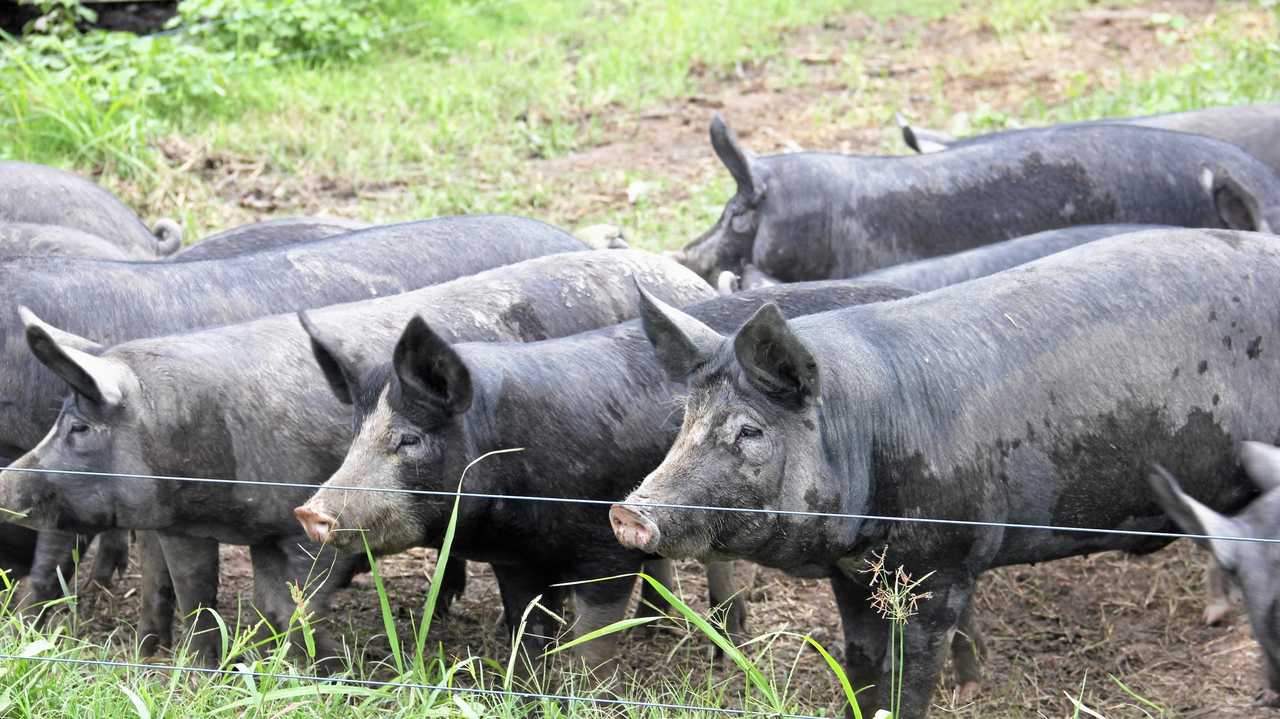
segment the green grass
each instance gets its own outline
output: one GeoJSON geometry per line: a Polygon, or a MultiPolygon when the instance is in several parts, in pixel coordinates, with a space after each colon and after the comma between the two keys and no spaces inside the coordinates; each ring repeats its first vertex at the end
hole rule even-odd
{"type": "MultiPolygon", "coordinates": [[[[758,638],[739,648],[718,625],[688,606],[680,597],[647,575],[635,575],[652,586],[673,609],[671,616],[624,620],[553,648],[540,661],[557,664],[558,672],[521,671],[530,658],[513,649],[506,665],[483,657],[447,658],[442,648],[430,650],[427,640],[458,516],[456,497],[436,568],[420,611],[413,616],[415,638],[412,644],[400,641],[396,618],[374,558],[366,546],[385,633],[392,652],[391,660],[368,666],[356,652],[346,656],[346,670],[327,682],[315,676],[307,661],[314,659],[307,587],[294,589],[297,608],[287,630],[263,636],[265,622],[223,624],[227,658],[216,670],[177,672],[170,667],[192,667],[180,645],[170,666],[149,663],[132,652],[113,650],[111,645],[137,646],[127,635],[100,643],[77,640],[65,625],[39,630],[28,618],[10,611],[16,588],[0,575],[6,587],[0,594],[0,653],[18,658],[0,660],[0,715],[30,717],[131,716],[145,717],[230,716],[367,717],[481,716],[522,717],[667,717],[672,707],[739,707],[767,715],[809,713],[789,699],[788,673],[774,679],[771,636],[758,638]],[[695,685],[687,675],[648,684],[610,674],[595,675],[580,668],[569,653],[576,645],[644,624],[663,624],[700,635],[719,648],[740,674],[741,691],[732,688],[736,676],[695,685]],[[307,659],[301,659],[283,634],[290,630],[303,636],[307,659]],[[625,707],[609,701],[620,699],[629,702],[625,707]]],[[[790,635],[819,651],[860,719],[852,687],[828,651],[810,636],[790,635]]],[[[478,457],[464,470],[494,454],[521,450],[503,450],[478,457]]],[[[559,610],[536,607],[536,601],[524,612],[559,610]]],[[[705,713],[686,709],[681,716],[699,716],[705,713]]],[[[523,625],[512,642],[518,647],[523,625]]]]}

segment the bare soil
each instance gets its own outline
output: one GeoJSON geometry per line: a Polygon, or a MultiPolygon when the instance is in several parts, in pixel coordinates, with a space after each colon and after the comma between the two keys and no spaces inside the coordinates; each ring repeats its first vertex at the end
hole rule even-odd
{"type": "MultiPolygon", "coordinates": [[[[1161,42],[1157,34],[1171,30],[1150,21],[1155,12],[1180,13],[1195,26],[1212,22],[1223,6],[1203,0],[1175,0],[1115,8],[1097,7],[1054,17],[1052,28],[1003,36],[970,10],[931,24],[905,17],[880,23],[856,14],[789,34],[787,73],[780,62],[741,68],[733,79],[710,79],[699,95],[606,119],[600,143],[568,156],[530,161],[523,181],[554,185],[558,192],[535,214],[569,226],[627,211],[626,188],[600,183],[611,172],[648,170],[668,177],[658,201],[669,206],[690,199],[685,189],[723,171],[709,151],[705,127],[713,109],[726,113],[747,145],[761,153],[804,148],[830,148],[848,152],[901,151],[889,119],[896,108],[928,125],[988,111],[1016,114],[1033,97],[1052,107],[1083,85],[1089,90],[1118,81],[1120,67],[1132,77],[1188,60],[1183,44],[1161,42]]],[[[955,706],[949,677],[937,691],[935,715],[997,717],[1070,716],[1072,694],[1106,717],[1157,717],[1161,711],[1129,695],[1120,683],[1178,717],[1271,716],[1248,705],[1261,684],[1259,652],[1241,615],[1220,628],[1203,626],[1203,556],[1184,541],[1148,557],[1109,554],[993,571],[981,582],[976,613],[989,652],[982,695],[973,704],[955,706]]],[[[356,215],[362,190],[309,177],[288,181],[257,169],[214,164],[190,170],[221,176],[219,192],[239,205],[237,220],[257,219],[275,211],[356,215]],[[285,208],[270,207],[273,188],[292,181],[295,201],[285,208]],[[262,211],[254,211],[252,198],[264,198],[262,211]]],[[[840,621],[825,582],[795,579],[761,569],[750,589],[752,635],[781,631],[806,633],[840,653],[840,621]]],[[[432,633],[452,655],[507,656],[496,585],[486,567],[471,563],[469,591],[432,633]]],[[[711,660],[706,640],[675,629],[634,631],[624,641],[619,671],[649,685],[681,674],[728,673],[711,660]]],[[[780,638],[775,645],[776,674],[792,672],[792,694],[808,710],[833,712],[839,688],[814,654],[792,638],[780,638]]],[[[366,574],[337,597],[335,615],[367,657],[385,656],[387,646],[371,580],[366,574]]],[[[381,569],[394,607],[404,626],[423,601],[431,552],[419,550],[385,560],[381,569]]],[[[104,634],[120,628],[119,618],[135,616],[137,575],[130,574],[85,614],[91,629],[104,634]]],[[[250,595],[251,573],[244,548],[224,548],[222,612],[233,618],[250,595]]],[[[688,563],[681,568],[682,593],[705,609],[701,569],[688,563]]],[[[1258,12],[1259,31],[1275,31],[1258,12]]],[[[679,245],[683,238],[664,238],[655,244],[679,245]]]]}

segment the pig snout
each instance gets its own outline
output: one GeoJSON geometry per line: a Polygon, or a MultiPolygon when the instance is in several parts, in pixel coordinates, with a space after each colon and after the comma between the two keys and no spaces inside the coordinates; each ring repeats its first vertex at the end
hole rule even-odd
{"type": "Polygon", "coordinates": [[[650,553],[655,553],[660,541],[660,532],[656,523],[643,513],[642,509],[630,507],[620,504],[616,504],[611,507],[609,514],[610,522],[614,533],[619,542],[626,547],[650,553]]]}
{"type": "Polygon", "coordinates": [[[320,543],[328,543],[333,537],[338,527],[338,520],[321,507],[314,507],[308,504],[295,508],[294,513],[309,538],[313,541],[320,543]]]}

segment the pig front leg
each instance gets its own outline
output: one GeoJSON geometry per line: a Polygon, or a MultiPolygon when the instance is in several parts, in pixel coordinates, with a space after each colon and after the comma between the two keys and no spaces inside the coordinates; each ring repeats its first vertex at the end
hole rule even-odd
{"type": "MultiPolygon", "coordinates": [[[[875,714],[875,708],[881,705],[880,696],[881,673],[887,668],[888,643],[890,626],[871,608],[872,594],[864,575],[856,575],[850,577],[836,570],[829,579],[840,615],[844,638],[845,670],[854,687],[876,685],[860,694],[860,708],[864,716],[875,714]]],[[[846,717],[852,717],[852,709],[846,709],[846,717]]]]}
{"type": "MultiPolygon", "coordinates": [[[[641,587],[640,602],[636,611],[636,617],[655,617],[662,616],[667,603],[661,596],[647,581],[641,581],[641,587]]],[[[672,561],[668,559],[651,559],[645,561],[642,568],[644,572],[667,588],[672,590],[674,583],[674,567],[672,561]]]]}
{"type": "MultiPolygon", "coordinates": [[[[574,587],[575,622],[572,628],[575,639],[625,618],[635,580],[628,578],[578,585],[574,587]]],[[[618,634],[614,633],[597,638],[577,647],[575,654],[590,669],[605,667],[616,657],[618,634]]],[[[611,576],[596,571],[577,576],[611,576]]]]}
{"type": "Polygon", "coordinates": [[[198,662],[208,666],[219,665],[223,650],[218,624],[213,615],[216,608],[219,583],[218,543],[212,540],[162,533],[157,533],[158,540],[180,611],[190,622],[190,650],[198,662]]]}
{"type": "Polygon", "coordinates": [[[439,618],[447,615],[451,606],[465,591],[467,580],[467,564],[465,559],[451,556],[446,563],[445,571],[441,579],[441,589],[438,597],[435,614],[439,618]]]}
{"type": "Polygon", "coordinates": [[[38,535],[34,556],[29,574],[24,580],[17,604],[18,608],[28,608],[61,597],[63,580],[70,587],[74,575],[77,557],[83,554],[92,538],[61,531],[40,531],[38,535]]]}
{"type": "Polygon", "coordinates": [[[505,624],[513,640],[521,626],[523,616],[524,625],[520,648],[525,654],[526,661],[516,663],[520,670],[531,669],[557,634],[560,625],[549,613],[559,615],[562,611],[565,594],[564,588],[549,586],[559,581],[558,575],[551,571],[522,564],[492,564],[498,583],[504,610],[505,624]],[[542,608],[532,608],[524,618],[527,608],[537,597],[542,608]]]}
{"type": "Polygon", "coordinates": [[[123,575],[127,569],[129,556],[129,541],[128,530],[111,530],[97,535],[97,548],[92,575],[93,581],[100,586],[108,588],[112,586],[114,579],[117,575],[123,575]]]}
{"type": "Polygon", "coordinates": [[[726,607],[725,618],[725,628],[731,638],[736,642],[740,642],[746,638],[746,623],[747,611],[746,594],[747,586],[754,577],[754,568],[750,571],[748,580],[744,581],[741,590],[735,586],[735,563],[731,561],[709,562],[705,565],[707,574],[710,604],[714,608],[726,607]]]}
{"type": "Polygon", "coordinates": [[[957,685],[954,693],[955,703],[961,705],[974,701],[977,697],[981,688],[983,658],[985,654],[985,648],[973,618],[973,604],[971,600],[963,612],[958,629],[954,632],[951,642],[952,659],[957,685]]]}
{"type": "Polygon", "coordinates": [[[156,655],[160,647],[172,647],[172,626],[176,601],[175,592],[158,534],[151,531],[138,531],[139,561],[141,568],[141,614],[139,623],[140,649],[142,655],[148,657],[156,655]]]}
{"type": "Polygon", "coordinates": [[[289,632],[294,645],[302,650],[301,636],[291,634],[299,607],[290,588],[291,584],[301,589],[306,601],[305,608],[314,643],[316,670],[328,674],[342,670],[344,660],[327,621],[332,592],[348,582],[360,557],[339,556],[332,548],[286,540],[282,545],[255,545],[250,549],[254,573],[254,603],[256,608],[270,623],[276,632],[289,632]]]}
{"type": "MultiPolygon", "coordinates": [[[[934,595],[918,604],[918,613],[908,619],[905,627],[902,666],[903,677],[899,716],[908,719],[925,716],[950,645],[952,634],[959,626],[972,594],[974,579],[961,574],[937,572],[918,591],[930,591],[934,595]]],[[[871,605],[873,593],[864,576],[852,578],[839,574],[832,577],[832,586],[842,618],[846,649],[846,672],[855,685],[876,684],[871,690],[861,695],[866,703],[859,706],[864,715],[891,707],[893,675],[898,659],[889,652],[892,623],[882,618],[871,605]]]]}

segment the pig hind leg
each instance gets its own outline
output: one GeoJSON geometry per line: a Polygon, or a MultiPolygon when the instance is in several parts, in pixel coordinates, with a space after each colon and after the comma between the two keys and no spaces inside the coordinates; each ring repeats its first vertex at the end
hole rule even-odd
{"type": "Polygon", "coordinates": [[[180,611],[191,623],[190,650],[197,659],[207,665],[217,665],[223,651],[218,623],[213,614],[216,609],[219,580],[218,542],[212,540],[191,538],[168,534],[159,534],[158,538],[180,611]]]}
{"type": "Polygon", "coordinates": [[[172,627],[176,601],[176,595],[158,535],[154,532],[140,531],[138,535],[139,557],[142,573],[142,579],[140,588],[141,610],[138,632],[141,641],[140,649],[143,656],[154,656],[160,647],[172,647],[172,627]]]}

